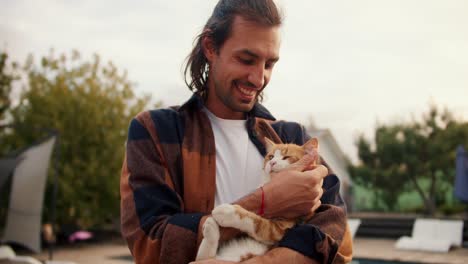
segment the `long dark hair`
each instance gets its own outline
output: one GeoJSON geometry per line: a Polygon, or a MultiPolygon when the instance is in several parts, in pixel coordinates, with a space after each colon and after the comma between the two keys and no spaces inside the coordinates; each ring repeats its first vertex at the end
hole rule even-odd
{"type": "MultiPolygon", "coordinates": [[[[216,6],[210,18],[209,18],[202,31],[196,38],[194,42],[194,46],[191,52],[187,58],[184,72],[185,82],[188,87],[192,92],[196,93],[205,98],[207,94],[208,64],[202,48],[202,41],[204,37],[209,37],[213,42],[214,47],[218,52],[231,33],[232,25],[234,18],[238,15],[247,20],[266,26],[280,26],[282,23],[282,16],[279,10],[273,0],[220,0],[216,6]]],[[[264,93],[260,93],[258,97],[261,102],[264,93]]]]}

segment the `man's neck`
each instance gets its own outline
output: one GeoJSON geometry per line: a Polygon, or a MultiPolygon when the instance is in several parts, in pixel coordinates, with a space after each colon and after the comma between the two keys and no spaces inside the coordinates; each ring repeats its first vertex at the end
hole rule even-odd
{"type": "Polygon", "coordinates": [[[246,113],[242,112],[233,111],[226,106],[219,100],[216,98],[210,97],[208,94],[207,98],[204,103],[205,103],[205,107],[218,118],[236,120],[241,120],[246,119],[246,113]]]}

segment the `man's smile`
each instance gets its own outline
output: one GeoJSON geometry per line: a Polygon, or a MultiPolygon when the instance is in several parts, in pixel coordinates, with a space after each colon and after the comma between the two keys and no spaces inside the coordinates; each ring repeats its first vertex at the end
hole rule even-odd
{"type": "Polygon", "coordinates": [[[235,80],[234,85],[240,93],[242,99],[250,100],[254,99],[258,91],[256,89],[248,88],[236,81],[235,80]]]}

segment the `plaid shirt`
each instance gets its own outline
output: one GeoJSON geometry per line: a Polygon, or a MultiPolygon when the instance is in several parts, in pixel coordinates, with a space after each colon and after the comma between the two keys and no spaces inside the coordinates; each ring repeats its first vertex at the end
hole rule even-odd
{"type": "MultiPolygon", "coordinates": [[[[143,112],[136,116],[130,124],[120,184],[122,233],[126,240],[136,263],[187,263],[195,259],[197,249],[198,226],[202,216],[211,212],[214,206],[216,169],[216,156],[213,132],[208,118],[202,110],[203,104],[199,96],[193,95],[191,99],[182,106],[143,112]]],[[[289,230],[277,246],[286,249],[278,256],[274,256],[278,263],[290,263],[292,259],[302,259],[301,263],[340,263],[351,261],[352,243],[346,221],[346,208],[339,194],[340,183],[336,175],[330,174],[324,180],[324,193],[321,199],[322,204],[308,223],[297,225],[289,230]]],[[[261,154],[265,155],[264,137],[267,136],[277,143],[284,142],[302,145],[309,137],[302,126],[294,122],[277,121],[261,104],[256,104],[247,117],[247,127],[249,137],[261,154]]]]}

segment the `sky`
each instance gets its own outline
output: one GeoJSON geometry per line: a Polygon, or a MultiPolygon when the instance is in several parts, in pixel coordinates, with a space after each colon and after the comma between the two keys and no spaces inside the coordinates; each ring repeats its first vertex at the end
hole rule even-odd
{"type": "MultiPolygon", "coordinates": [[[[359,135],[363,134],[370,139],[378,123],[390,124],[421,116],[432,103],[450,110],[461,120],[468,121],[468,0],[355,0],[351,1],[289,0],[278,1],[285,16],[282,34],[280,61],[276,64],[270,84],[266,87],[264,104],[276,118],[299,122],[307,126],[312,121],[319,128],[330,130],[343,151],[353,162],[357,162],[357,150],[354,143],[359,135]]],[[[160,100],[166,105],[177,105],[187,100],[191,93],[185,86],[182,75],[183,63],[191,49],[194,38],[199,33],[215,6],[216,0],[155,1],[92,0],[44,0],[40,1],[0,0],[0,50],[6,50],[12,60],[23,62],[29,53],[37,58],[47,55],[52,48],[58,54],[78,50],[84,58],[91,58],[95,52],[105,61],[111,60],[119,69],[127,70],[129,79],[135,83],[137,94],[151,94],[154,100],[160,100]]]]}

